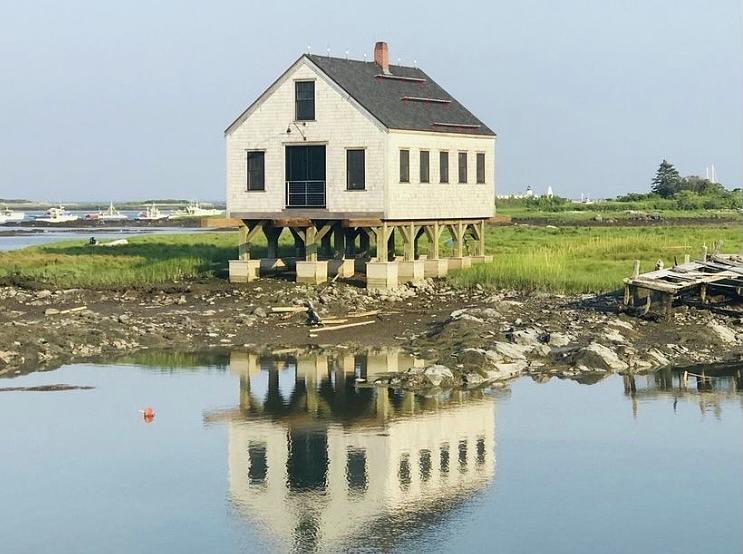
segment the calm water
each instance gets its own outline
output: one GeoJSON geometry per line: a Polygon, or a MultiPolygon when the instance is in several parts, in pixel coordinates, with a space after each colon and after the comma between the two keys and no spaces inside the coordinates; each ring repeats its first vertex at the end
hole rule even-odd
{"type": "Polygon", "coordinates": [[[60,230],[44,228],[41,232],[37,229],[18,227],[0,226],[0,248],[0,252],[14,250],[31,246],[38,246],[59,241],[78,240],[86,242],[93,236],[101,241],[123,239],[127,239],[135,236],[203,232],[205,228],[161,227],[148,229],[134,228],[117,229],[105,228],[95,228],[60,230]],[[20,229],[25,230],[24,234],[4,236],[1,233],[20,229]]]}
{"type": "Polygon", "coordinates": [[[410,358],[390,352],[335,356],[288,352],[266,357],[239,351],[205,356],[152,355],[113,365],[73,365],[54,371],[0,380],[0,387],[23,387],[59,383],[96,386],[94,390],[58,392],[0,392],[0,550],[4,552],[147,552],[391,551],[410,552],[740,552],[743,548],[743,401],[741,373],[703,383],[669,373],[628,382],[615,375],[591,385],[555,380],[540,384],[525,378],[514,383],[510,391],[454,393],[439,399],[353,386],[383,369],[421,364],[410,358]],[[139,411],[147,405],[156,409],[154,421],[146,423],[139,411]]]}

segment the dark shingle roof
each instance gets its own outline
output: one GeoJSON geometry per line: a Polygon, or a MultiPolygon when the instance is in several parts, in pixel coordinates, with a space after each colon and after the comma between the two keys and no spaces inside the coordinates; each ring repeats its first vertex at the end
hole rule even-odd
{"type": "Polygon", "coordinates": [[[442,132],[456,132],[494,136],[494,132],[436,83],[419,68],[389,65],[390,76],[408,79],[380,78],[382,71],[376,63],[306,54],[307,58],[313,62],[338,85],[389,129],[397,129],[442,132]],[[446,102],[433,102],[426,99],[442,100],[446,102]]]}

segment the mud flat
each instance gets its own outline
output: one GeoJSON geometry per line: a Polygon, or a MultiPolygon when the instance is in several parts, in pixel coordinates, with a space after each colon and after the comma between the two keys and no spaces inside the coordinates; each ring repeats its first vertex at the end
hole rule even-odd
{"type": "Polygon", "coordinates": [[[10,286],[0,288],[0,375],[9,376],[57,367],[65,363],[109,359],[149,349],[170,349],[186,351],[208,348],[285,346],[318,348],[395,346],[427,360],[438,369],[391,376],[384,382],[411,388],[430,385],[432,380],[455,386],[473,386],[510,379],[523,374],[571,377],[654,371],[662,367],[736,362],[742,359],[743,313],[730,308],[721,314],[705,309],[678,307],[670,321],[656,321],[620,314],[620,296],[564,296],[489,290],[481,287],[465,290],[430,281],[417,287],[407,286],[385,294],[373,294],[355,286],[337,283],[322,287],[306,287],[279,280],[266,280],[237,287],[218,281],[185,284],[162,288],[117,290],[33,290],[10,286]],[[310,300],[326,326],[313,328],[306,324],[307,315],[302,307],[310,300]]]}

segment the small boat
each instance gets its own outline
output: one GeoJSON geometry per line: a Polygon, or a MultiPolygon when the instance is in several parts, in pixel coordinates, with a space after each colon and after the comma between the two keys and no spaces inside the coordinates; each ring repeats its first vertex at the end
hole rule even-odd
{"type": "Polygon", "coordinates": [[[25,213],[21,212],[13,211],[6,207],[2,208],[4,209],[0,209],[0,224],[11,223],[17,223],[22,222],[25,218],[25,213]]]}
{"type": "Polygon", "coordinates": [[[196,218],[221,215],[224,214],[224,210],[201,208],[197,202],[193,202],[181,210],[177,210],[170,215],[168,219],[177,219],[196,218]]]}
{"type": "Polygon", "coordinates": [[[105,222],[110,221],[123,221],[128,220],[128,216],[122,213],[113,206],[112,202],[106,211],[101,210],[96,213],[93,213],[86,215],[86,220],[101,221],[105,222]]]}
{"type": "Polygon", "coordinates": [[[47,210],[43,216],[36,217],[35,221],[46,223],[62,223],[76,221],[80,218],[79,217],[65,210],[64,206],[60,206],[56,207],[53,207],[47,210]]]}
{"type": "Polygon", "coordinates": [[[145,211],[139,213],[135,219],[139,221],[160,221],[168,218],[168,214],[163,214],[155,204],[153,204],[149,206],[148,205],[145,211]]]}

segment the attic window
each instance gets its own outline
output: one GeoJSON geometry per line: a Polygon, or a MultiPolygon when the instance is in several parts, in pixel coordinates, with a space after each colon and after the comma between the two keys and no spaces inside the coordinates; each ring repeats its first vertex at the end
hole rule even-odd
{"type": "Polygon", "coordinates": [[[404,81],[413,82],[417,82],[422,83],[427,81],[422,78],[401,76],[389,74],[378,74],[374,76],[377,78],[404,81]]]}
{"type": "Polygon", "coordinates": [[[311,121],[315,119],[315,85],[314,81],[295,81],[295,120],[300,121],[311,121]]]}
{"type": "Polygon", "coordinates": [[[448,127],[455,128],[474,129],[478,129],[482,126],[478,124],[449,123],[439,122],[433,122],[431,126],[438,127],[448,127]]]}
{"type": "Polygon", "coordinates": [[[447,104],[451,103],[451,100],[445,99],[440,99],[420,97],[405,96],[401,98],[404,101],[408,101],[428,103],[432,103],[447,104]]]}

